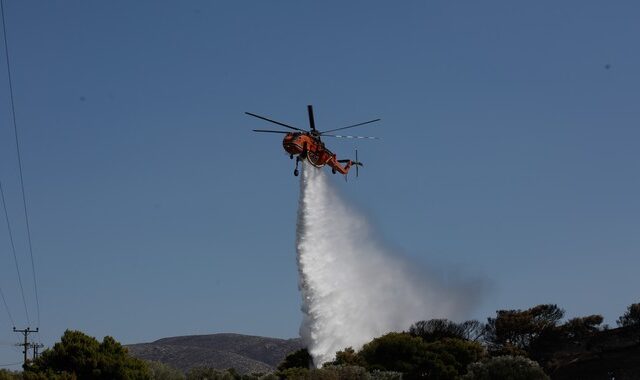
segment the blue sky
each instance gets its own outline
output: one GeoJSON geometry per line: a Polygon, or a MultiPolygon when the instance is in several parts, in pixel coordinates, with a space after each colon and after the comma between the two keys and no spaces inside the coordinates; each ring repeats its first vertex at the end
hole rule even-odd
{"type": "MultiPolygon", "coordinates": [[[[314,104],[318,129],[329,129],[380,117],[382,122],[352,131],[382,137],[378,142],[326,141],[339,156],[350,156],[356,147],[365,166],[358,181],[334,180],[345,196],[367,213],[385,240],[402,252],[446,275],[485,279],[488,291],[471,317],[484,319],[498,309],[528,307],[540,303],[558,303],[570,317],[601,312],[611,325],[630,303],[638,302],[637,269],[640,265],[640,159],[638,155],[640,107],[639,5],[634,1],[446,2],[329,2],[89,1],[43,2],[6,0],[5,7],[15,98],[41,308],[41,340],[49,346],[69,327],[96,336],[110,335],[127,344],[174,335],[229,332],[285,337],[296,336],[301,317],[294,246],[298,184],[278,135],[254,135],[250,129],[271,126],[242,114],[247,110],[306,128],[306,104],[314,104]]],[[[0,178],[4,185],[32,320],[36,309],[21,204],[4,53],[0,78],[0,178]]],[[[26,324],[5,224],[0,227],[0,283],[19,328],[26,324]]],[[[0,364],[20,361],[10,323],[4,311],[0,315],[0,364]]]]}

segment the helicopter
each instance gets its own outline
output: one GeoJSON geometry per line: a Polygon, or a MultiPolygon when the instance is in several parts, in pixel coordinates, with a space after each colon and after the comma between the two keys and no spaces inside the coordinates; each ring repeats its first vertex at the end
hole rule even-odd
{"type": "Polygon", "coordinates": [[[290,159],[296,158],[294,176],[299,176],[299,171],[298,166],[300,161],[306,159],[309,163],[315,167],[322,167],[326,165],[330,166],[333,174],[340,173],[346,176],[349,171],[352,167],[356,167],[356,176],[358,176],[358,168],[364,165],[358,159],[356,149],[355,154],[355,160],[347,159],[342,159],[338,160],[335,154],[329,150],[321,140],[322,136],[339,138],[362,139],[378,139],[377,137],[327,134],[328,133],[373,123],[382,119],[376,119],[339,128],[328,130],[323,132],[316,130],[312,104],[307,106],[310,129],[305,130],[249,112],[245,112],[247,115],[285,127],[294,131],[254,129],[253,132],[268,133],[274,133],[285,134],[283,141],[283,148],[289,155],[290,159]]]}

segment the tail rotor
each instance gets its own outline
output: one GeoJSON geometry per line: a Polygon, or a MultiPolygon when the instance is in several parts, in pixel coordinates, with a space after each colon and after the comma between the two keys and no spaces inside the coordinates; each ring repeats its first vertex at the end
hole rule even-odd
{"type": "Polygon", "coordinates": [[[359,167],[364,165],[358,159],[358,151],[356,148],[355,153],[355,161],[353,161],[352,165],[354,165],[356,170],[356,177],[360,176],[359,175],[359,167]]]}

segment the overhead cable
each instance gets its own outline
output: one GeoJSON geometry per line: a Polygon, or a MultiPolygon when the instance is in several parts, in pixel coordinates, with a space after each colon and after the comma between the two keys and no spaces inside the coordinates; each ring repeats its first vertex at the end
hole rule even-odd
{"type": "Polygon", "coordinates": [[[4,213],[6,222],[12,251],[16,270],[17,273],[19,286],[25,310],[25,312],[28,324],[30,325],[30,319],[22,282],[16,251],[11,227],[5,200],[4,191],[2,186],[2,182],[0,180],[0,199],[3,206],[4,213]]]}
{"type": "Polygon", "coordinates": [[[13,125],[18,161],[23,208],[25,218],[28,241],[28,245],[30,257],[36,304],[37,316],[37,328],[40,324],[40,309],[36,274],[33,254],[32,243],[25,191],[23,175],[22,161],[19,141],[14,102],[13,86],[12,86],[10,62],[5,19],[4,10],[4,0],[0,0],[0,10],[2,21],[4,40],[4,44],[7,66],[7,71],[10,94],[10,102],[12,114],[13,125]]]}

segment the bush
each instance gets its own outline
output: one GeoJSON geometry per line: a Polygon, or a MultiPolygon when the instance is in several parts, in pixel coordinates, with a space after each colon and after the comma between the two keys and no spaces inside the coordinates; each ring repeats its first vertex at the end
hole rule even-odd
{"type": "Polygon", "coordinates": [[[80,379],[105,380],[151,380],[151,374],[145,362],[128,355],[128,350],[111,337],[105,337],[101,343],[94,338],[77,331],[66,330],[60,342],[56,343],[52,349],[45,350],[42,355],[29,366],[25,372],[25,378],[32,379],[71,379],[76,377],[80,379]]]}
{"type": "Polygon", "coordinates": [[[313,362],[311,356],[306,348],[302,348],[287,355],[283,361],[283,362],[278,365],[277,369],[282,371],[290,368],[303,368],[307,369],[311,367],[313,362]]]}
{"type": "Polygon", "coordinates": [[[147,364],[151,373],[151,378],[154,380],[185,380],[185,375],[181,371],[170,366],[166,364],[156,361],[148,361],[147,364]]]}
{"type": "Polygon", "coordinates": [[[627,310],[622,316],[617,319],[617,325],[621,327],[627,327],[631,326],[640,327],[640,303],[635,303],[628,306],[627,310]]]}
{"type": "Polygon", "coordinates": [[[467,380],[491,380],[498,379],[521,380],[545,380],[550,379],[536,362],[521,356],[498,356],[481,362],[477,362],[469,365],[467,373],[460,379],[467,380]]]}

